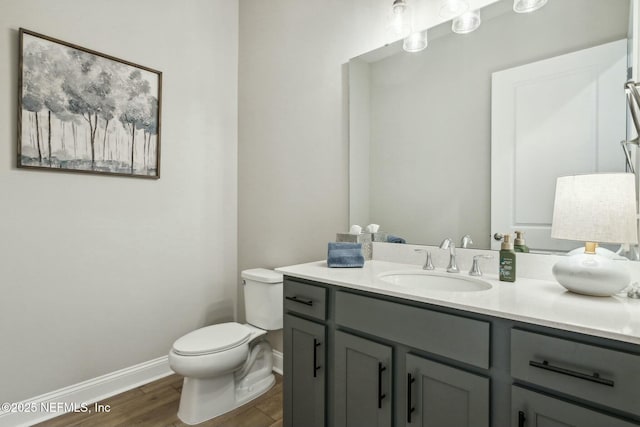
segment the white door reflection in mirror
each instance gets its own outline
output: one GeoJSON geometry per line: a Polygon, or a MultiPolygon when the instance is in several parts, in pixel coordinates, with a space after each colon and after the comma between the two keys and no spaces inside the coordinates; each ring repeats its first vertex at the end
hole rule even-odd
{"type": "MultiPolygon", "coordinates": [[[[550,234],[555,184],[557,176],[586,173],[625,171],[620,142],[626,137],[624,84],[626,80],[627,44],[626,39],[493,73],[492,78],[491,197],[491,232],[512,233],[516,230],[524,231],[528,246],[543,250],[564,251],[572,249],[582,244],[568,241],[551,239],[550,234]]],[[[492,241],[492,249],[499,249],[500,242],[492,241]]]]}

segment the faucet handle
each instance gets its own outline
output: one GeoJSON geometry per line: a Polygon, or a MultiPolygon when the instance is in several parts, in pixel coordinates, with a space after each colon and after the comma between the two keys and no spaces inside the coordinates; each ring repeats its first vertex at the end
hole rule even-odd
{"type": "Polygon", "coordinates": [[[450,253],[450,259],[449,264],[446,270],[449,273],[459,273],[460,271],[457,266],[456,261],[455,244],[451,238],[447,238],[442,241],[439,247],[441,249],[449,249],[450,253]]]}
{"type": "Polygon", "coordinates": [[[450,238],[445,238],[441,243],[439,247],[441,248],[439,249],[448,249],[452,247],[455,248],[455,244],[454,244],[452,239],[450,238]]]}
{"type": "Polygon", "coordinates": [[[426,259],[424,264],[423,267],[424,270],[434,270],[435,268],[432,261],[432,257],[431,252],[424,249],[415,249],[415,252],[425,253],[426,255],[426,259]]]}
{"type": "Polygon", "coordinates": [[[491,259],[494,257],[491,255],[475,255],[477,256],[473,256],[473,261],[471,269],[469,272],[469,275],[474,276],[482,276],[482,272],[480,269],[479,264],[479,260],[482,259],[491,259]]]}

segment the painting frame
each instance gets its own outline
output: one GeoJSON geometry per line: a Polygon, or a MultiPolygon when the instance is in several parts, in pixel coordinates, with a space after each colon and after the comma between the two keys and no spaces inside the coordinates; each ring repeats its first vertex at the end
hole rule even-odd
{"type": "Polygon", "coordinates": [[[27,169],[154,179],[160,179],[161,150],[162,72],[145,66],[19,27],[19,48],[17,150],[17,167],[27,169]],[[57,127],[57,135],[52,128],[57,127]]]}

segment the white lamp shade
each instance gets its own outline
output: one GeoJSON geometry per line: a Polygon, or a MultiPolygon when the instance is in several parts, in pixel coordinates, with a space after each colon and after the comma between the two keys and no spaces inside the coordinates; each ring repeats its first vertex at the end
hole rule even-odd
{"type": "Polygon", "coordinates": [[[637,243],[637,224],[635,178],[633,174],[627,173],[607,173],[558,177],[556,186],[551,238],[604,243],[637,243]]]}

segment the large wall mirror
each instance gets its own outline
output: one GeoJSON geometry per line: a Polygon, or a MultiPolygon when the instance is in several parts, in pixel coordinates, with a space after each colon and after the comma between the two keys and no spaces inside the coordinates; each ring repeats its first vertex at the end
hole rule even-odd
{"type": "Polygon", "coordinates": [[[544,252],[562,252],[580,246],[580,242],[553,241],[549,238],[556,176],[583,173],[625,171],[625,158],[619,142],[627,138],[627,112],[624,88],[631,62],[632,4],[629,0],[551,0],[541,9],[531,14],[517,14],[512,11],[513,0],[501,0],[482,8],[482,26],[468,35],[452,34],[450,21],[429,29],[429,46],[420,53],[403,52],[400,41],[352,59],[349,64],[350,156],[350,224],[378,223],[383,230],[406,239],[409,243],[438,245],[446,236],[458,241],[464,235],[471,234],[475,248],[497,248],[492,235],[522,229],[531,248],[544,252]]]}

